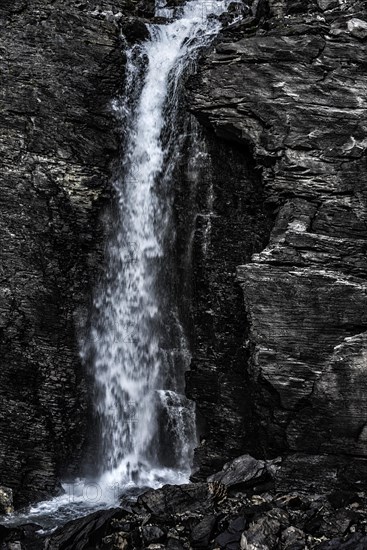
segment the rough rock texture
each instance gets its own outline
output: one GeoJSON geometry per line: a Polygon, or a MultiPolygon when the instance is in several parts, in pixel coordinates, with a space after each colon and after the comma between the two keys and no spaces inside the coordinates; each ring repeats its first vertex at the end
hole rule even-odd
{"type": "Polygon", "coordinates": [[[9,488],[2,486],[0,486],[0,514],[9,514],[13,512],[14,511],[13,502],[13,497],[12,490],[9,488]]]}
{"type": "Polygon", "coordinates": [[[224,465],[222,470],[208,477],[208,481],[213,482],[219,482],[228,487],[235,487],[239,485],[246,485],[247,483],[256,484],[260,483],[261,481],[270,477],[277,471],[277,460],[273,461],[269,461],[257,460],[247,454],[248,455],[243,455],[224,465]]]}
{"type": "MultiPolygon", "coordinates": [[[[88,406],[85,377],[82,372],[75,326],[83,316],[91,285],[97,273],[102,252],[103,232],[97,217],[108,191],[109,163],[117,148],[113,117],[109,104],[121,85],[123,58],[118,40],[118,30],[114,18],[95,12],[96,2],[6,0],[1,2],[0,11],[1,24],[0,51],[2,70],[0,136],[1,168],[0,335],[0,483],[13,488],[16,505],[42,498],[57,491],[57,476],[67,462],[72,470],[80,458],[88,406]]],[[[97,2],[102,9],[112,9],[107,3],[97,2]]]]}
{"type": "MultiPolygon", "coordinates": [[[[265,203],[276,215],[268,245],[248,261],[238,256],[237,279],[242,286],[247,320],[243,325],[249,362],[243,365],[251,387],[252,415],[244,419],[245,440],[242,448],[257,448],[258,455],[268,456],[289,452],[338,455],[367,457],[367,284],[366,239],[367,235],[366,140],[367,111],[366,38],[367,9],[365,3],[351,0],[302,2],[294,0],[261,1],[254,4],[253,14],[233,29],[223,32],[213,52],[208,56],[190,85],[191,108],[198,118],[218,136],[236,144],[244,162],[250,162],[259,176],[258,188],[263,194],[265,203]]],[[[226,442],[228,425],[226,411],[238,399],[237,388],[222,394],[219,406],[208,398],[222,372],[212,359],[197,367],[194,360],[189,393],[195,397],[209,424],[208,451],[203,445],[199,455],[204,472],[214,463],[210,448],[213,426],[216,426],[215,444],[221,451],[226,442]],[[201,385],[206,386],[207,393],[198,398],[201,385]]],[[[212,301],[221,295],[212,285],[212,301]]],[[[227,234],[230,240],[232,219],[229,215],[227,234]]]]}
{"type": "Polygon", "coordinates": [[[192,549],[229,550],[262,550],[365,549],[367,541],[367,502],[366,493],[355,488],[322,495],[312,491],[280,492],[276,490],[276,485],[283,466],[271,472],[272,484],[261,488],[258,484],[258,471],[263,468],[264,463],[246,455],[228,464],[224,471],[216,473],[215,477],[224,478],[230,470],[243,479],[237,485],[237,491],[218,482],[206,482],[176,486],[166,485],[160,489],[147,491],[129,506],[96,512],[85,517],[70,522],[48,535],[43,534],[33,525],[25,525],[14,529],[0,528],[0,541],[2,550],[14,550],[13,544],[21,544],[23,550],[142,550],[188,550],[192,549]]]}
{"type": "Polygon", "coordinates": [[[111,508],[110,510],[98,511],[75,521],[69,522],[64,526],[56,531],[52,538],[47,544],[47,550],[57,550],[61,548],[73,550],[82,550],[86,548],[96,548],[102,537],[107,524],[114,519],[120,519],[123,514],[121,509],[117,508],[111,508]]]}
{"type": "Polygon", "coordinates": [[[203,477],[218,469],[227,461],[243,453],[248,429],[251,424],[251,383],[246,371],[248,352],[244,345],[246,330],[246,315],[240,288],[236,281],[236,267],[239,262],[248,262],[254,252],[261,250],[267,242],[273,218],[266,207],[260,179],[252,161],[244,162],[244,155],[240,148],[207,132],[205,138],[209,165],[202,180],[198,183],[196,203],[197,212],[193,243],[193,284],[192,307],[194,331],[193,342],[193,359],[187,375],[186,395],[196,401],[201,434],[201,445],[196,449],[195,466],[199,463],[203,477]]]}
{"type": "MultiPolygon", "coordinates": [[[[329,490],[334,483],[353,488],[365,482],[364,468],[367,451],[366,364],[367,313],[366,306],[366,192],[365,187],[367,10],[364,2],[345,0],[256,0],[249,16],[234,28],[225,31],[191,83],[190,108],[207,128],[206,141],[213,172],[197,188],[193,291],[194,357],[187,379],[187,394],[197,401],[203,437],[196,456],[202,478],[245,450],[253,449],[262,457],[289,454],[278,482],[281,491],[307,481],[311,489],[329,490]],[[340,455],[358,456],[351,466],[340,455]]],[[[118,148],[109,103],[121,84],[123,59],[118,44],[118,24],[131,29],[131,41],[144,38],[144,25],[123,19],[132,8],[125,1],[104,2],[57,0],[49,5],[39,0],[5,0],[0,6],[2,77],[0,140],[2,162],[1,275],[0,327],[1,333],[0,482],[13,489],[17,505],[57,492],[57,477],[68,462],[70,474],[81,455],[88,409],[87,385],[78,354],[76,325],[85,315],[88,292],[97,275],[104,234],[98,216],[108,191],[109,163],[118,148]]],[[[290,547],[307,527],[294,524],[283,532],[284,514],[277,512],[261,519],[261,530],[290,547]]],[[[215,526],[212,513],[195,524],[192,539],[206,545],[215,526]]],[[[159,545],[164,525],[153,525],[138,536],[159,545]]],[[[238,546],[238,530],[230,523],[216,532],[238,546]]],[[[152,1],[137,4],[138,15],[152,16],[152,1]]],[[[251,527],[243,544],[264,544],[251,527]]],[[[336,528],[330,536],[342,537],[347,533],[336,528]]]]}

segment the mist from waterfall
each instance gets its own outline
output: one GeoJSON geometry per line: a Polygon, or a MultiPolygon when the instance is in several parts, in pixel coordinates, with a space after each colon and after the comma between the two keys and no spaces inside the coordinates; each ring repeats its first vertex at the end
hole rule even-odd
{"type": "MultiPolygon", "coordinates": [[[[180,484],[189,479],[196,440],[195,404],[186,398],[184,392],[184,375],[190,364],[190,350],[181,317],[181,300],[175,250],[176,239],[173,209],[174,194],[183,160],[188,189],[188,204],[193,205],[196,186],[207,167],[208,156],[196,121],[182,107],[184,77],[193,70],[199,53],[213,38],[221,26],[217,16],[224,12],[231,0],[193,0],[183,6],[170,9],[157,6],[156,15],[165,19],[163,24],[148,24],[150,37],[146,42],[125,48],[126,63],[123,94],[112,105],[121,131],[123,152],[114,185],[116,199],[115,214],[110,220],[111,238],[107,245],[107,261],[104,278],[95,291],[89,329],[84,336],[81,348],[82,359],[90,366],[95,380],[96,412],[100,428],[100,452],[89,461],[97,463],[98,475],[62,484],[66,493],[6,517],[5,524],[16,525],[32,520],[50,530],[70,519],[119,502],[121,494],[132,495],[146,487],[158,487],[165,483],[180,484]]],[[[187,257],[183,259],[182,269],[189,271],[195,217],[188,221],[187,257]]]]}
{"type": "MultiPolygon", "coordinates": [[[[158,486],[165,482],[179,483],[188,479],[196,437],[194,404],[184,396],[184,374],[189,366],[190,356],[187,340],[179,318],[174,259],[175,230],[172,213],[175,170],[182,154],[183,139],[179,132],[180,101],[182,76],[196,58],[198,52],[220,28],[220,22],[210,14],[219,14],[225,10],[225,2],[202,2],[194,0],[182,7],[180,15],[167,24],[149,25],[150,40],[127,50],[125,89],[122,100],[114,102],[115,113],[124,129],[123,152],[119,174],[114,183],[118,203],[113,238],[109,245],[107,275],[96,296],[88,352],[92,358],[97,388],[97,411],[101,426],[100,481],[102,485],[141,486],[158,486]]],[[[170,10],[157,9],[157,15],[168,17],[170,10]]]]}

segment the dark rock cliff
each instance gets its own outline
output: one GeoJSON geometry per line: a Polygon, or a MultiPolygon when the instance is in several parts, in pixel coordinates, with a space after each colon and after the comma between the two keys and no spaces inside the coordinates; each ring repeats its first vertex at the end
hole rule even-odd
{"type": "Polygon", "coordinates": [[[187,374],[187,395],[196,401],[202,443],[196,451],[195,467],[201,465],[201,475],[208,475],[223,465],[228,459],[239,455],[246,446],[247,434],[251,421],[251,384],[246,367],[249,357],[248,349],[244,345],[247,329],[246,314],[240,287],[236,281],[236,266],[240,263],[249,262],[253,253],[262,249],[267,242],[272,222],[271,212],[266,206],[260,177],[255,165],[249,158],[244,162],[243,150],[235,144],[228,143],[209,132],[205,137],[211,169],[201,181],[197,190],[197,212],[193,249],[193,292],[192,303],[194,331],[193,342],[194,352],[190,370],[187,374]]]}
{"type": "MultiPolygon", "coordinates": [[[[199,478],[217,470],[225,461],[248,450],[261,457],[285,455],[283,487],[302,482],[307,471],[310,484],[328,469],[331,484],[335,478],[360,480],[367,451],[366,366],[366,192],[365,187],[367,10],[363,2],[320,0],[313,2],[256,0],[248,19],[221,33],[215,49],[205,59],[188,85],[189,108],[203,125],[212,175],[203,179],[197,188],[192,290],[193,362],[187,377],[187,394],[197,402],[202,440],[196,454],[199,478]],[[354,470],[340,456],[360,457],[354,470]]],[[[77,327],[86,316],[90,291],[97,278],[103,254],[104,232],[101,216],[108,194],[112,159],[117,157],[118,141],[109,104],[122,84],[123,58],[118,40],[118,10],[131,11],[127,2],[52,2],[18,0],[2,2],[0,9],[2,75],[1,120],[2,185],[0,319],[1,354],[0,393],[0,484],[14,488],[17,505],[57,492],[57,476],[73,474],[82,455],[90,404],[87,378],[79,359],[77,327]]],[[[139,15],[152,15],[151,3],[138,5],[139,15]]],[[[132,33],[132,40],[142,29],[140,24],[132,33]]]]}
{"type": "MultiPolygon", "coordinates": [[[[207,422],[206,435],[197,453],[202,475],[217,468],[225,454],[238,454],[238,448],[252,450],[259,456],[288,455],[292,476],[303,476],[311,464],[315,470],[325,470],[336,455],[367,457],[367,387],[366,238],[367,234],[366,147],[366,98],[367,10],[364,2],[338,1],[299,2],[294,0],[270,2],[254,2],[252,14],[235,28],[225,30],[189,85],[189,106],[200,121],[217,136],[214,155],[219,165],[232,167],[217,175],[213,219],[219,230],[210,243],[213,256],[198,279],[207,281],[207,291],[195,311],[209,310],[205,322],[198,322],[205,339],[197,341],[187,388],[207,422]],[[236,280],[242,288],[243,306],[233,299],[237,291],[236,280]],[[242,179],[235,169],[238,165],[250,167],[242,179]],[[267,220],[276,217],[270,235],[267,220]],[[215,276],[210,279],[210,265],[216,265],[215,276]],[[230,203],[239,205],[240,217],[230,203]]],[[[200,242],[200,228],[195,236],[200,242]]]]}
{"type": "Polygon", "coordinates": [[[114,18],[96,14],[94,2],[57,1],[53,2],[13,0],[0,2],[2,68],[0,136],[1,158],[1,210],[0,357],[0,483],[13,488],[17,505],[42,498],[57,491],[57,476],[68,463],[70,474],[80,459],[88,409],[87,383],[80,362],[76,328],[85,312],[90,287],[95,278],[103,251],[103,231],[98,215],[105,200],[112,156],[116,156],[117,142],[109,102],[121,86],[122,60],[114,18]]]}

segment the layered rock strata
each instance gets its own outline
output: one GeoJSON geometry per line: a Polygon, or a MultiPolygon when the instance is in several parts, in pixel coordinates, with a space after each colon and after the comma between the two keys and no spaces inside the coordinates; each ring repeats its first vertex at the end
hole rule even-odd
{"type": "MultiPolygon", "coordinates": [[[[209,423],[209,442],[204,442],[198,453],[204,473],[214,465],[212,446],[221,453],[229,437],[228,410],[242,399],[250,403],[251,414],[243,417],[243,448],[254,448],[259,456],[273,456],[279,453],[296,453],[300,462],[309,455],[334,455],[367,456],[367,318],[366,277],[367,197],[366,184],[366,40],[367,9],[364,2],[340,1],[301,2],[291,0],[274,2],[254,2],[252,14],[235,28],[223,32],[213,52],[208,55],[195,78],[191,80],[189,94],[190,107],[202,123],[242,154],[242,163],[252,166],[258,176],[256,196],[276,216],[267,245],[246,259],[252,246],[242,228],[242,250],[237,256],[237,279],[244,297],[242,340],[237,341],[237,351],[243,355],[236,364],[243,377],[237,387],[228,384],[233,374],[229,365],[225,369],[208,353],[204,362],[198,345],[188,388],[209,423]],[[247,376],[251,396],[240,386],[247,376]],[[202,385],[207,391],[200,396],[202,385]]],[[[232,217],[228,213],[225,223],[229,224],[220,242],[238,243],[237,236],[232,238],[232,217]]],[[[212,303],[220,299],[221,292],[213,283],[209,290],[212,303]]],[[[248,180],[239,184],[238,199],[249,184],[248,180]]],[[[222,310],[215,319],[219,327],[225,318],[222,310]]],[[[230,189],[230,178],[223,181],[223,187],[230,189]]],[[[217,192],[213,204],[220,205],[217,192]]],[[[217,208],[213,214],[224,216],[217,208]]],[[[243,210],[249,206],[245,198],[243,210]]]]}
{"type": "Polygon", "coordinates": [[[71,473],[80,459],[89,404],[86,376],[81,367],[77,329],[88,308],[88,294],[98,272],[103,250],[103,234],[99,213],[107,195],[111,158],[117,155],[115,125],[110,103],[122,84],[123,58],[118,40],[119,33],[110,6],[99,2],[100,12],[94,2],[73,2],[58,0],[54,2],[12,0],[2,2],[0,9],[2,24],[0,56],[2,68],[0,140],[2,168],[1,175],[1,209],[0,356],[0,481],[14,490],[15,503],[19,505],[57,492],[57,476],[67,464],[71,473]]]}

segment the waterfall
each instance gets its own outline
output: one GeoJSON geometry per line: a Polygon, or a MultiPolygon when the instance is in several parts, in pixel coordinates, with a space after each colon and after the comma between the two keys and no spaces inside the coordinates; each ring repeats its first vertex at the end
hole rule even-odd
{"type": "MultiPolygon", "coordinates": [[[[8,525],[18,525],[31,520],[51,529],[68,520],[117,502],[124,491],[128,494],[130,488],[157,487],[165,483],[180,483],[188,480],[196,437],[194,404],[184,396],[184,373],[189,368],[190,354],[187,339],[180,316],[180,291],[175,262],[175,226],[173,216],[174,190],[182,158],[186,158],[185,175],[188,185],[188,204],[193,207],[196,190],[207,168],[208,154],[197,123],[186,114],[186,123],[182,116],[182,91],[185,74],[192,70],[200,50],[208,44],[221,27],[218,17],[232,0],[192,0],[182,7],[171,9],[157,6],[156,15],[170,20],[166,23],[149,25],[150,39],[143,44],[126,49],[125,88],[122,99],[112,102],[123,136],[123,153],[114,186],[116,197],[116,215],[110,219],[112,237],[108,245],[106,275],[95,293],[90,329],[82,344],[81,355],[85,363],[92,365],[96,390],[96,409],[101,429],[101,447],[98,478],[79,479],[63,484],[66,493],[51,500],[42,502],[21,513],[14,514],[3,521],[8,525]]],[[[187,256],[191,249],[196,215],[193,211],[187,227],[187,256]]],[[[208,224],[204,226],[209,238],[212,195],[208,199],[208,224]]],[[[189,270],[189,262],[187,257],[182,268],[189,270]]]]}
{"type": "MultiPolygon", "coordinates": [[[[106,484],[117,483],[155,486],[168,481],[177,483],[188,478],[193,450],[196,445],[194,404],[184,396],[184,373],[190,362],[189,347],[179,318],[177,296],[179,289],[175,288],[174,261],[175,230],[172,213],[174,179],[184,140],[179,131],[180,97],[182,77],[195,59],[199,51],[221,27],[218,19],[211,16],[213,12],[218,15],[225,10],[225,2],[205,2],[193,0],[180,9],[179,16],[165,24],[149,24],[150,40],[127,50],[127,57],[124,100],[114,101],[114,108],[123,128],[124,148],[119,174],[114,183],[117,199],[117,212],[112,240],[109,244],[107,274],[95,297],[88,353],[93,364],[97,391],[97,411],[100,421],[102,442],[100,465],[101,481],[106,484]]],[[[172,10],[157,8],[157,15],[168,17],[172,10]]]]}

